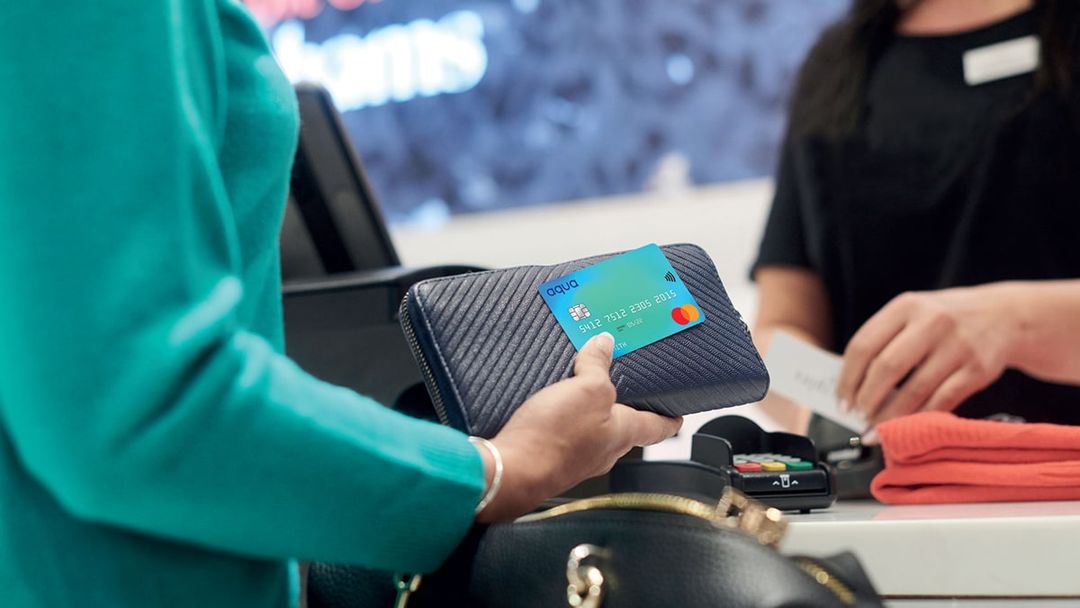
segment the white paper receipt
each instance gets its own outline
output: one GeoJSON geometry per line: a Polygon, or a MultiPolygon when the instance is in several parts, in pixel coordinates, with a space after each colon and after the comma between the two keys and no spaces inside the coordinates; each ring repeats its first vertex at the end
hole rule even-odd
{"type": "Polygon", "coordinates": [[[1035,71],[1038,67],[1040,54],[1040,41],[1037,36],[1031,35],[966,51],[963,55],[963,66],[965,82],[970,86],[974,86],[1035,71]]]}
{"type": "Polygon", "coordinates": [[[770,376],[770,388],[785,397],[806,406],[816,413],[841,425],[860,433],[866,430],[867,422],[861,414],[852,412],[843,412],[839,407],[836,390],[841,368],[841,359],[838,355],[819,348],[784,332],[776,332],[764,360],[770,376]]]}

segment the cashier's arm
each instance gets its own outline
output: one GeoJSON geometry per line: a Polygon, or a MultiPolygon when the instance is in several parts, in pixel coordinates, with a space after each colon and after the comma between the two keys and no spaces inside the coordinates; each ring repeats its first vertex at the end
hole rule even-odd
{"type": "Polygon", "coordinates": [[[839,399],[864,412],[872,424],[918,411],[935,410],[949,411],[996,380],[1006,369],[1015,368],[1042,380],[1080,385],[1080,280],[1055,281],[1012,281],[933,291],[905,293],[893,299],[861,327],[847,344],[838,390],[839,399]]]}
{"type": "MultiPolygon", "coordinates": [[[[775,331],[781,330],[823,348],[830,348],[832,341],[831,317],[828,298],[821,278],[813,271],[803,268],[791,266],[766,266],[758,269],[755,274],[759,300],[757,317],[752,333],[755,344],[761,353],[766,353],[775,331]]],[[[764,411],[784,429],[793,432],[805,432],[810,416],[809,410],[771,392],[760,404],[764,411]]]]}

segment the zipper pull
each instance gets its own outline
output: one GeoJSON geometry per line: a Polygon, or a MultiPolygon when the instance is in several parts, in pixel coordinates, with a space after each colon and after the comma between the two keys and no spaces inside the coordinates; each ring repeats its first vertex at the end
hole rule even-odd
{"type": "Polygon", "coordinates": [[[408,603],[411,596],[419,587],[423,576],[417,574],[413,575],[407,574],[398,574],[395,578],[395,583],[397,591],[397,595],[394,604],[394,608],[407,608],[408,603]]]}

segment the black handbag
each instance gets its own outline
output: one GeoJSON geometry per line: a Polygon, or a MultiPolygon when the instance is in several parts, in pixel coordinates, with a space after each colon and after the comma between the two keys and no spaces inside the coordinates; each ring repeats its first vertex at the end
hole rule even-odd
{"type": "Polygon", "coordinates": [[[828,558],[785,557],[775,549],[787,525],[777,510],[768,508],[729,488],[716,505],[667,494],[612,494],[571,502],[506,523],[475,527],[438,572],[420,577],[327,564],[313,564],[308,575],[308,607],[321,608],[469,606],[479,608],[556,608],[646,608],[675,606],[689,608],[874,607],[883,605],[854,556],[846,553],[828,558]]]}
{"type": "MultiPolygon", "coordinates": [[[[611,257],[603,255],[550,266],[525,266],[425,280],[412,286],[401,304],[400,320],[441,421],[473,436],[492,437],[527,398],[539,390],[571,375],[576,351],[536,289],[541,284],[611,257]]],[[[711,259],[699,246],[682,244],[663,246],[662,251],[705,313],[706,322],[615,359],[610,371],[621,403],[671,416],[677,416],[753,402],[763,398],[768,388],[768,373],[752,342],[746,324],[731,303],[711,259]]]]}

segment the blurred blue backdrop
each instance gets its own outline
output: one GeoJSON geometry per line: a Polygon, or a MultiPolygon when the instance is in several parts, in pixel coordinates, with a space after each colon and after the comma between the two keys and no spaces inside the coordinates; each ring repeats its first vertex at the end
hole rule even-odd
{"type": "Polygon", "coordinates": [[[451,214],[632,192],[686,182],[703,184],[772,174],[783,129],[786,96],[802,59],[821,30],[845,10],[850,0],[255,0],[245,0],[263,22],[278,57],[291,79],[323,82],[336,98],[390,221],[438,222],[451,214]]]}

